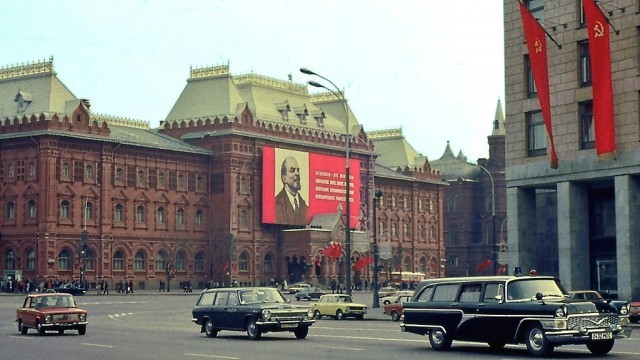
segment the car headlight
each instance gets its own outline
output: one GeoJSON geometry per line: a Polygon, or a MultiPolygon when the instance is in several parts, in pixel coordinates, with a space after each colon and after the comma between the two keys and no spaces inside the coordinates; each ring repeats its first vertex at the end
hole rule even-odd
{"type": "Polygon", "coordinates": [[[78,317],[79,319],[79,321],[85,321],[87,317],[87,314],[85,313],[80,313],[78,317]]]}
{"type": "Polygon", "coordinates": [[[45,322],[47,323],[52,321],[53,316],[51,314],[47,314],[44,318],[45,322]]]}
{"type": "Polygon", "coordinates": [[[629,312],[630,308],[630,304],[628,303],[624,305],[620,308],[619,314],[620,312],[620,315],[627,315],[629,312]]]}
{"type": "Polygon", "coordinates": [[[308,318],[313,318],[314,316],[314,310],[312,308],[308,308],[307,313],[308,318]]]}
{"type": "Polygon", "coordinates": [[[566,306],[562,306],[562,307],[557,308],[555,312],[555,317],[566,317],[567,313],[567,308],[566,306]]]}
{"type": "Polygon", "coordinates": [[[263,309],[262,314],[263,319],[268,320],[271,318],[271,314],[270,310],[264,310],[263,309]]]}

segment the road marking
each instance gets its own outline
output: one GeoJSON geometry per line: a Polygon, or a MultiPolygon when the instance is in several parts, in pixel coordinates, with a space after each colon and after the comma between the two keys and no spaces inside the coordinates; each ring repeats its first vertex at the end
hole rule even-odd
{"type": "Polygon", "coordinates": [[[23,339],[30,340],[34,339],[34,338],[22,336],[16,335],[10,335],[8,336],[12,338],[23,339]]]}
{"type": "Polygon", "coordinates": [[[220,356],[204,354],[200,354],[186,353],[185,356],[207,357],[210,358],[225,359],[238,360],[241,358],[226,356],[220,356]]]}
{"type": "Polygon", "coordinates": [[[323,348],[335,349],[344,350],[350,350],[359,351],[363,351],[366,349],[358,348],[341,347],[329,346],[318,346],[316,347],[323,348]]]}
{"type": "Polygon", "coordinates": [[[98,344],[86,343],[82,343],[82,345],[98,347],[112,348],[115,346],[109,345],[98,344]]]}

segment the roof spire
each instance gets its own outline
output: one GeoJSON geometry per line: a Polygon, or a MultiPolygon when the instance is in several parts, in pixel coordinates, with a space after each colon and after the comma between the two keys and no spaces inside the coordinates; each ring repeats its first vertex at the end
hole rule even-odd
{"type": "Polygon", "coordinates": [[[498,98],[496,110],[494,118],[492,125],[492,134],[490,135],[504,135],[506,134],[505,127],[505,119],[500,98],[498,98]]]}

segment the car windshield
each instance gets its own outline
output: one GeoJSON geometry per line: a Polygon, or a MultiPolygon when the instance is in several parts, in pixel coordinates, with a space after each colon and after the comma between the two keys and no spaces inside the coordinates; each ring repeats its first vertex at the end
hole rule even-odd
{"type": "Polygon", "coordinates": [[[507,289],[507,299],[512,301],[517,300],[534,300],[537,293],[541,293],[543,297],[564,297],[566,292],[555,279],[523,279],[509,282],[507,289]]]}
{"type": "Polygon", "coordinates": [[[71,296],[55,296],[51,296],[39,297],[35,302],[35,308],[61,307],[76,307],[74,300],[71,296]]]}
{"type": "Polygon", "coordinates": [[[280,292],[275,289],[251,289],[253,290],[240,291],[240,297],[241,303],[245,304],[252,303],[265,303],[269,302],[278,303],[285,303],[286,301],[282,296],[280,292]]]}

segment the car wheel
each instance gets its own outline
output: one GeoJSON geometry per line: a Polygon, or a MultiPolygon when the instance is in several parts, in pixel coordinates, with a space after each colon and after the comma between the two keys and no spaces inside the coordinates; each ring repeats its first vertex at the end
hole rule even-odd
{"type": "Polygon", "coordinates": [[[59,329],[58,332],[58,334],[62,335],[63,333],[64,335],[65,330],[63,329],[59,329]]]}
{"type": "Polygon", "coordinates": [[[217,336],[218,332],[218,330],[213,327],[213,325],[212,321],[206,320],[204,327],[205,333],[208,338],[213,338],[217,336]]]}
{"type": "Polygon", "coordinates": [[[593,341],[586,344],[586,345],[589,350],[593,355],[600,356],[605,355],[610,352],[614,345],[614,340],[612,339],[613,340],[609,340],[593,341]]]}
{"type": "Polygon", "coordinates": [[[22,321],[23,320],[19,320],[18,323],[18,330],[22,335],[26,335],[28,331],[28,327],[26,327],[22,321]]]}
{"type": "Polygon", "coordinates": [[[86,325],[80,325],[82,326],[78,327],[78,334],[81,335],[85,335],[86,333],[86,325]]]}
{"type": "Polygon", "coordinates": [[[502,342],[489,342],[488,344],[491,350],[496,351],[502,350],[505,347],[506,343],[502,342]]]}
{"type": "Polygon", "coordinates": [[[400,320],[400,317],[397,311],[393,310],[391,313],[391,317],[392,321],[397,322],[400,320]]]}
{"type": "Polygon", "coordinates": [[[314,318],[320,320],[322,316],[320,311],[319,310],[315,310],[314,313],[314,318]]]}
{"type": "Polygon", "coordinates": [[[308,326],[302,326],[304,327],[300,327],[295,330],[294,329],[294,334],[297,339],[302,339],[306,338],[308,334],[309,328],[308,326]]]}
{"type": "Polygon", "coordinates": [[[45,335],[45,328],[40,324],[42,323],[38,322],[36,324],[36,328],[38,335],[42,336],[45,335]]]}
{"type": "Polygon", "coordinates": [[[257,327],[255,319],[250,319],[247,321],[246,328],[248,338],[252,340],[256,340],[260,339],[261,335],[261,331],[257,327]]]}
{"type": "Polygon", "coordinates": [[[533,325],[527,329],[525,340],[528,352],[532,355],[537,357],[549,355],[554,349],[553,345],[546,339],[542,330],[541,326],[537,325],[533,325]]]}
{"type": "Polygon", "coordinates": [[[447,350],[451,347],[452,339],[442,330],[438,329],[434,329],[429,332],[429,339],[431,346],[434,350],[447,350]]]}
{"type": "Polygon", "coordinates": [[[340,309],[338,309],[335,316],[337,320],[343,320],[345,317],[343,311],[340,309]]]}

